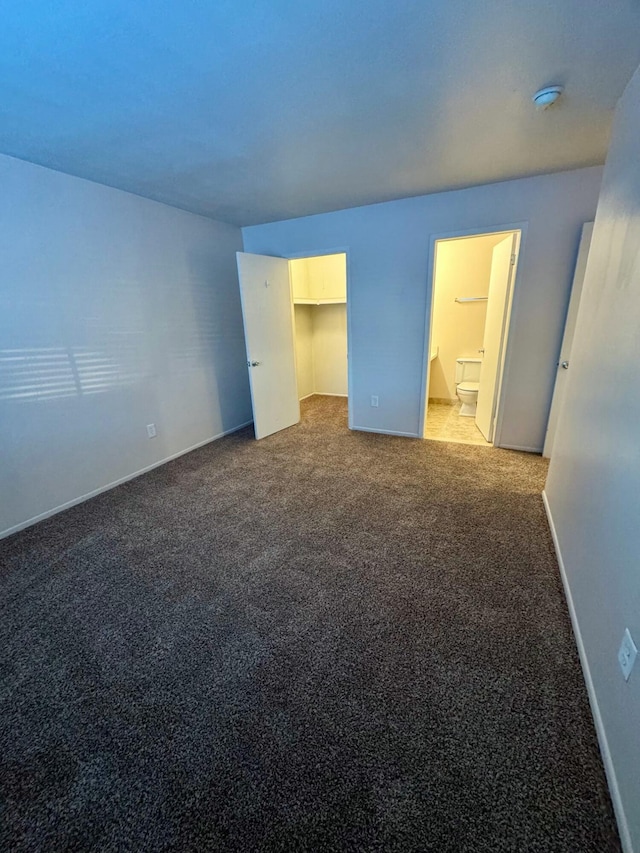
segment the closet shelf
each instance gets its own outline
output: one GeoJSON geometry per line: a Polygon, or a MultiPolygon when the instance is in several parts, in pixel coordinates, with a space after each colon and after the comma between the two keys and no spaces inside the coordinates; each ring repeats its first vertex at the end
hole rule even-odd
{"type": "Polygon", "coordinates": [[[317,299],[305,298],[294,298],[294,304],[319,305],[332,304],[343,304],[347,302],[345,298],[317,299]]]}
{"type": "Polygon", "coordinates": [[[487,301],[489,296],[480,296],[478,297],[456,297],[454,301],[458,303],[476,302],[483,301],[487,301]]]}

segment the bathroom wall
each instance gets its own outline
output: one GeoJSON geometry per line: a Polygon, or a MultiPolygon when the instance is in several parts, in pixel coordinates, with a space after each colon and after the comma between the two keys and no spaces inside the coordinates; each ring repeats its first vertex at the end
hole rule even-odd
{"type": "Polygon", "coordinates": [[[429,399],[456,401],[455,371],[457,357],[479,358],[478,350],[482,347],[487,303],[456,303],[455,297],[487,296],[488,291],[493,248],[505,235],[487,235],[479,237],[442,241],[436,243],[436,253],[431,350],[438,349],[438,356],[431,361],[431,371],[429,385],[429,399]]]}

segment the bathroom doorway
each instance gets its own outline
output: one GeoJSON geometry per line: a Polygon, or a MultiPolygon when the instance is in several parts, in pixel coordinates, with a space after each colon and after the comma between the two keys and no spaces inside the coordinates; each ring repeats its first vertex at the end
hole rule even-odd
{"type": "Polygon", "coordinates": [[[489,447],[499,443],[500,403],[508,330],[521,233],[519,229],[447,236],[434,239],[429,346],[425,368],[425,399],[424,438],[489,447]]]}

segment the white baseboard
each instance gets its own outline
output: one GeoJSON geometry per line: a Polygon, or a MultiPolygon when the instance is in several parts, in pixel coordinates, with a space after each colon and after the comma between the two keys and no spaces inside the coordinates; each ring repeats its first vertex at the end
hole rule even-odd
{"type": "Polygon", "coordinates": [[[81,496],[73,499],[0,532],[0,540],[27,528],[56,514],[79,504],[146,473],[205,445],[242,429],[254,422],[250,420],[197,443],[149,465],[135,472],[118,479],[81,496]]]}
{"type": "Polygon", "coordinates": [[[403,432],[383,429],[376,429],[354,425],[350,427],[351,430],[356,431],[361,431],[370,433],[397,436],[411,438],[421,438],[421,436],[416,433],[403,432]]]}
{"type": "Polygon", "coordinates": [[[494,446],[503,449],[507,449],[524,452],[539,454],[543,451],[541,447],[520,446],[505,444],[495,444],[494,442],[494,446]]]}
{"type": "Polygon", "coordinates": [[[542,498],[553,541],[577,646],[597,735],[599,745],[622,846],[624,853],[634,853],[633,845],[628,824],[621,799],[618,783],[596,694],[573,600],[556,530],[546,492],[542,491],[542,498]]]}
{"type": "Polygon", "coordinates": [[[316,392],[312,392],[299,398],[300,403],[301,402],[315,395],[316,392]]]}

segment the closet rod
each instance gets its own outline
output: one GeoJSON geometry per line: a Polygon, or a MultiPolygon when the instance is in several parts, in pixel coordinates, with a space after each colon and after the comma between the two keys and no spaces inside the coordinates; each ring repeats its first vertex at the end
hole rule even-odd
{"type": "Polygon", "coordinates": [[[466,302],[488,301],[488,296],[483,296],[481,297],[456,297],[455,302],[461,303],[466,302]]]}

